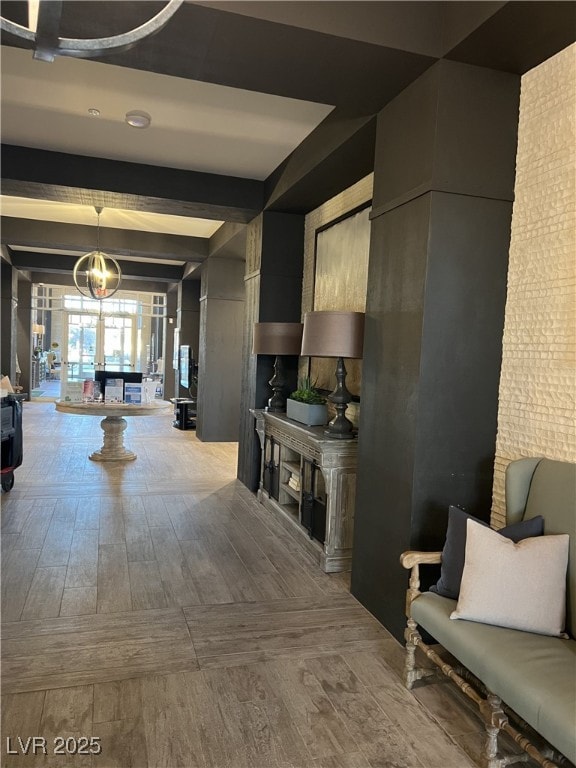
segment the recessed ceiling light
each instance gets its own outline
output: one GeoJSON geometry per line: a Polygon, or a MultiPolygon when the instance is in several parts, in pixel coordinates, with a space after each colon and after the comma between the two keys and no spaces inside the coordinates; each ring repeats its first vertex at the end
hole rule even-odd
{"type": "Polygon", "coordinates": [[[96,108],[89,108],[88,110],[88,114],[91,116],[96,117],[100,116],[100,110],[96,108]]]}
{"type": "Polygon", "coordinates": [[[132,127],[137,128],[146,128],[150,126],[151,120],[151,116],[147,113],[143,111],[137,110],[126,113],[125,119],[126,123],[132,127]]]}

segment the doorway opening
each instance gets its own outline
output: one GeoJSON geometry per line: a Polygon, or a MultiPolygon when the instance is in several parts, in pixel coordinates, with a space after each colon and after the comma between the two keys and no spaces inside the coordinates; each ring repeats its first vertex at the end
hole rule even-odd
{"type": "Polygon", "coordinates": [[[142,372],[144,377],[156,381],[156,396],[163,396],[163,367],[166,327],[166,294],[119,291],[109,300],[99,301],[71,293],[70,288],[55,285],[35,284],[32,297],[30,393],[32,399],[58,399],[65,396],[68,383],[93,379],[95,370],[135,371],[142,372]]]}

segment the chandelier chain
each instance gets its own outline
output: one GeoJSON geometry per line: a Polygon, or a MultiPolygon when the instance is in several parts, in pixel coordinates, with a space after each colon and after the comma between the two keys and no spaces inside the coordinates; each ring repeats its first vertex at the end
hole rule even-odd
{"type": "Polygon", "coordinates": [[[94,209],[96,210],[97,218],[97,251],[100,252],[100,216],[103,208],[97,207],[94,209]]]}

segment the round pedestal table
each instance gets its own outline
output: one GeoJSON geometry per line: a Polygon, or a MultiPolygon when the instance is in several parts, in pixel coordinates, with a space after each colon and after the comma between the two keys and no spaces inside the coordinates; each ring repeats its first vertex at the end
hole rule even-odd
{"type": "Polygon", "coordinates": [[[101,448],[91,454],[89,458],[94,461],[134,461],[138,456],[124,447],[124,432],[127,427],[127,422],[125,417],[159,415],[173,408],[170,402],[157,400],[146,404],[98,403],[94,402],[78,403],[63,401],[55,401],[56,411],[69,414],[100,416],[104,417],[100,423],[103,433],[103,444],[101,448]]]}

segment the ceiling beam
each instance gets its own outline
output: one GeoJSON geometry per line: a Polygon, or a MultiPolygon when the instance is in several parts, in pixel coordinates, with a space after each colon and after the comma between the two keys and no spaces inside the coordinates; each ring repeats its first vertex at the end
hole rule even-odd
{"type": "Polygon", "coordinates": [[[245,260],[246,254],[246,246],[247,226],[243,225],[226,222],[211,236],[209,243],[209,257],[221,257],[245,260]]]}
{"type": "MultiPolygon", "coordinates": [[[[519,0],[506,3],[476,28],[472,30],[445,55],[447,59],[522,75],[574,42],[576,35],[576,3],[551,0],[544,2],[519,0]]],[[[449,3],[445,12],[453,17],[461,3],[449,3]]],[[[472,6],[482,6],[484,3],[467,3],[472,6]]]]}
{"type": "MultiPolygon", "coordinates": [[[[435,56],[421,53],[422,49],[434,50],[436,43],[423,46],[420,37],[431,38],[437,29],[428,15],[424,23],[419,14],[405,3],[373,3],[380,10],[378,22],[386,29],[390,6],[396,6],[396,28],[404,30],[405,40],[389,45],[350,39],[315,29],[307,29],[241,15],[230,12],[185,2],[164,29],[127,51],[100,57],[96,60],[115,65],[254,91],[344,107],[366,114],[382,107],[382,92],[387,90],[390,83],[406,85],[436,60],[435,56]]],[[[66,3],[68,15],[67,23],[74,26],[76,37],[109,36],[116,28],[131,28],[138,13],[149,13],[146,2],[119,3],[99,1],[99,13],[94,12],[95,4],[86,2],[66,3]]],[[[355,23],[347,25],[357,27],[355,2],[348,2],[348,9],[355,23]]],[[[294,14],[307,16],[307,3],[298,3],[294,14]]]]}
{"type": "Polygon", "coordinates": [[[325,0],[309,0],[304,4],[296,4],[290,0],[278,0],[274,2],[234,1],[192,0],[193,4],[274,23],[391,48],[398,48],[417,53],[433,56],[441,55],[442,31],[441,27],[443,2],[412,0],[408,2],[374,2],[370,0],[340,0],[330,4],[329,14],[326,10],[325,0]]]}
{"type": "Polygon", "coordinates": [[[2,190],[4,195],[52,200],[86,205],[237,222],[248,224],[263,208],[264,183],[255,180],[77,155],[3,144],[1,150],[2,190]]]}
{"type": "MultiPolygon", "coordinates": [[[[124,256],[193,262],[203,261],[208,256],[210,239],[100,227],[100,243],[103,250],[115,256],[124,256]]],[[[1,217],[0,239],[3,244],[26,247],[31,249],[48,248],[56,250],[87,252],[96,248],[96,227],[92,226],[33,220],[11,217],[1,217]]]]}
{"type": "MultiPolygon", "coordinates": [[[[39,253],[31,251],[11,251],[11,260],[14,267],[20,270],[41,271],[47,273],[68,274],[72,273],[76,262],[76,257],[50,253],[39,253]]],[[[123,278],[130,279],[152,280],[164,283],[178,282],[183,276],[183,266],[126,261],[119,260],[123,278]]]]}
{"type": "Polygon", "coordinates": [[[266,181],[267,202],[266,209],[298,213],[307,213],[360,180],[373,171],[376,128],[376,117],[348,118],[334,112],[322,123],[266,181]]]}
{"type": "MultiPolygon", "coordinates": [[[[35,272],[28,272],[18,271],[19,279],[24,279],[35,284],[42,283],[49,285],[54,285],[70,287],[77,291],[71,274],[52,273],[43,271],[35,272]]],[[[152,293],[167,293],[175,289],[178,283],[168,283],[150,280],[140,280],[136,278],[127,277],[120,290],[136,291],[140,291],[152,293]]]]}

